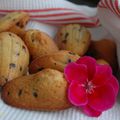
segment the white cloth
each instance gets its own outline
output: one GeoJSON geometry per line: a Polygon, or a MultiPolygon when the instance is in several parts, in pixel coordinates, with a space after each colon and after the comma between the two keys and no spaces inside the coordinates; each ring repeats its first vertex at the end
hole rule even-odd
{"type": "MultiPolygon", "coordinates": [[[[31,20],[28,24],[26,28],[26,29],[33,28],[41,30],[48,33],[53,39],[58,29],[57,25],[59,25],[67,23],[80,23],[86,26],[94,27],[92,28],[90,29],[93,39],[97,40],[104,37],[108,38],[112,37],[106,29],[108,29],[113,35],[116,39],[116,41],[118,41],[119,33],[116,28],[117,27],[119,31],[119,27],[118,23],[117,26],[112,26],[115,21],[119,23],[119,18],[115,18],[117,17],[110,11],[106,9],[108,8],[100,8],[100,5],[99,8],[99,16],[102,23],[105,27],[106,28],[100,27],[93,28],[99,25],[99,21],[97,17],[96,16],[96,12],[97,14],[96,8],[88,8],[90,7],[76,5],[65,0],[0,0],[0,15],[3,15],[9,12],[16,11],[24,11],[29,12],[31,16],[31,20]],[[48,23],[55,24],[55,25],[51,25],[45,24],[43,23],[48,23]],[[113,19],[111,15],[115,17],[113,19]],[[36,22],[36,20],[38,21],[40,22],[36,22]]],[[[79,110],[75,108],[72,108],[64,111],[54,112],[31,111],[23,110],[11,107],[7,105],[1,100],[0,101],[0,120],[120,120],[120,103],[118,99],[118,101],[114,107],[108,111],[104,112],[99,118],[92,118],[88,117],[85,115],[79,110]]]]}

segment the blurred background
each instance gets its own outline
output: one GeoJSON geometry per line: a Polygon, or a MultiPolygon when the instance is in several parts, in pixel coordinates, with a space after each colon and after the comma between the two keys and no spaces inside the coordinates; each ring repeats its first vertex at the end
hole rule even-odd
{"type": "Polygon", "coordinates": [[[98,3],[100,0],[67,0],[70,1],[76,4],[80,4],[89,6],[94,7],[96,7],[98,3]]]}

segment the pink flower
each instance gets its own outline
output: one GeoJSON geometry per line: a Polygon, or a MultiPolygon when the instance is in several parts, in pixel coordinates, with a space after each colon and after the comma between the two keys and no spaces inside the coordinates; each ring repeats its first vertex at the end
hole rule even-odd
{"type": "Polygon", "coordinates": [[[119,88],[119,85],[117,79],[112,75],[112,71],[110,66],[108,65],[101,65],[97,64],[95,59],[90,57],[85,56],[85,57],[80,58],[76,63],[72,63],[68,64],[64,71],[66,79],[67,79],[69,83],[68,94],[69,101],[74,105],[78,107],[81,107],[84,113],[85,113],[89,116],[93,117],[97,117],[101,115],[103,111],[105,111],[111,108],[112,108],[115,103],[119,88]]]}

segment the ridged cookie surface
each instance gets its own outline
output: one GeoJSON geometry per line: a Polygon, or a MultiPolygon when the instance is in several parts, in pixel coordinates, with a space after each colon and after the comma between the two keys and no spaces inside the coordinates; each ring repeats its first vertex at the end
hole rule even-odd
{"type": "Polygon", "coordinates": [[[62,49],[71,51],[81,56],[85,54],[88,49],[90,44],[90,40],[91,36],[89,31],[84,27],[79,24],[70,24],[66,25],[62,27],[61,27],[56,36],[56,42],[59,48],[62,49]]]}
{"type": "Polygon", "coordinates": [[[28,50],[26,46],[22,40],[21,38],[14,34],[10,32],[3,32],[1,33],[0,34],[0,83],[1,87],[3,85],[10,80],[14,79],[15,78],[24,75],[22,74],[26,74],[29,62],[29,54],[28,50]]]}
{"type": "Polygon", "coordinates": [[[62,72],[63,72],[65,67],[68,63],[78,61],[76,60],[80,58],[81,57],[76,54],[69,51],[62,50],[51,54],[42,56],[37,58],[34,60],[33,61],[30,65],[29,67],[30,71],[30,73],[35,73],[45,68],[50,68],[58,70],[62,72]]]}
{"type": "Polygon", "coordinates": [[[0,19],[0,32],[4,32],[9,30],[10,29],[14,26],[16,25],[17,26],[21,28],[23,28],[25,26],[29,19],[29,15],[27,13],[23,12],[13,12],[11,13],[10,13],[0,19]]]}
{"type": "Polygon", "coordinates": [[[52,53],[58,51],[58,49],[56,45],[53,40],[52,40],[50,36],[49,37],[46,33],[36,30],[28,30],[25,35],[24,40],[30,52],[30,54],[32,58],[33,59],[37,58],[36,57],[52,53]]]}
{"type": "Polygon", "coordinates": [[[68,108],[71,106],[67,98],[67,82],[64,77],[63,73],[60,72],[56,70],[49,69],[45,69],[33,75],[21,77],[11,81],[6,84],[3,88],[2,95],[2,99],[8,104],[15,107],[27,109],[32,110],[60,110],[68,108]]]}

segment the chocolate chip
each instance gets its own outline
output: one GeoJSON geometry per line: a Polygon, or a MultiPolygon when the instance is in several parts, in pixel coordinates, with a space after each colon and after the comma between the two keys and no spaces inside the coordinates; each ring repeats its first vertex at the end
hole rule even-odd
{"type": "Polygon", "coordinates": [[[7,95],[10,95],[10,92],[8,92],[7,95]]]}
{"type": "Polygon", "coordinates": [[[82,28],[83,27],[80,27],[79,32],[81,32],[82,28]]]}
{"type": "Polygon", "coordinates": [[[15,17],[13,20],[14,21],[16,21],[15,17]]]}
{"type": "Polygon", "coordinates": [[[21,54],[19,53],[15,54],[18,56],[21,54]]]}
{"type": "Polygon", "coordinates": [[[33,42],[36,40],[32,39],[32,43],[33,42]]]}
{"type": "Polygon", "coordinates": [[[20,71],[22,71],[22,66],[20,66],[20,71]]]}
{"type": "Polygon", "coordinates": [[[10,34],[9,32],[9,36],[12,36],[11,32],[10,34]]]}
{"type": "Polygon", "coordinates": [[[42,67],[37,69],[39,70],[37,71],[41,71],[45,68],[42,67]]]}
{"type": "Polygon", "coordinates": [[[63,40],[62,43],[66,44],[67,42],[67,40],[63,40]]]}
{"type": "Polygon", "coordinates": [[[71,52],[69,52],[69,54],[73,55],[77,55],[75,53],[71,52]]]}
{"type": "Polygon", "coordinates": [[[56,65],[56,63],[53,64],[56,65]]]}
{"type": "Polygon", "coordinates": [[[22,28],[25,26],[22,24],[20,24],[19,27],[22,28]]]}
{"type": "Polygon", "coordinates": [[[86,41],[84,41],[81,43],[86,44],[86,41]]]}
{"type": "Polygon", "coordinates": [[[21,28],[23,28],[25,26],[19,22],[15,24],[21,28]]]}
{"type": "Polygon", "coordinates": [[[34,42],[35,41],[34,37],[34,33],[32,33],[31,38],[32,42],[34,42]]]}
{"type": "Polygon", "coordinates": [[[22,48],[26,53],[26,49],[25,46],[22,46],[22,48]]]}
{"type": "Polygon", "coordinates": [[[20,24],[20,22],[16,23],[17,26],[21,25],[20,24]]]}
{"type": "Polygon", "coordinates": [[[22,89],[20,89],[18,95],[19,96],[21,96],[22,92],[22,89]]]}
{"type": "Polygon", "coordinates": [[[71,63],[73,61],[70,59],[68,59],[68,63],[71,63]]]}
{"type": "Polygon", "coordinates": [[[8,78],[5,78],[5,81],[8,82],[8,78]]]}
{"type": "Polygon", "coordinates": [[[65,38],[66,40],[69,35],[69,33],[67,33],[65,34],[65,38]]]}
{"type": "Polygon", "coordinates": [[[36,99],[38,96],[39,95],[35,92],[33,92],[33,95],[36,99]]]}
{"type": "Polygon", "coordinates": [[[65,44],[66,42],[67,44],[67,38],[69,35],[69,33],[66,33],[65,36],[64,40],[61,42],[65,44]]]}
{"type": "Polygon", "coordinates": [[[16,66],[16,64],[12,63],[10,63],[9,66],[10,70],[11,68],[15,68],[16,66]]]}

